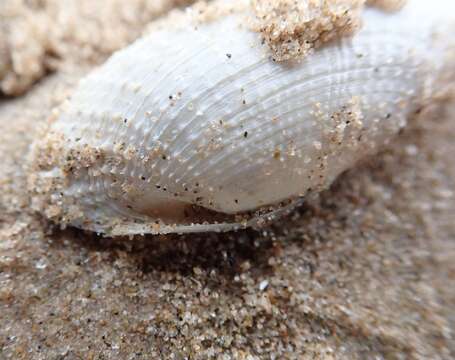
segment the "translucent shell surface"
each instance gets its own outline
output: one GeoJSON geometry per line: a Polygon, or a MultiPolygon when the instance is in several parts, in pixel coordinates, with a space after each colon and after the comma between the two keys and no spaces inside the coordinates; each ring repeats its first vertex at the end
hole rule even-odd
{"type": "Polygon", "coordinates": [[[443,63],[445,43],[441,40],[452,35],[440,33],[440,25],[448,22],[443,1],[410,0],[407,6],[393,14],[370,8],[364,11],[362,29],[354,37],[333,42],[300,61],[279,63],[273,61],[259,34],[248,29],[242,14],[235,14],[195,27],[156,31],[115,54],[101,67],[82,80],[70,100],[61,106],[45,137],[37,141],[33,150],[35,170],[31,176],[36,205],[54,220],[109,235],[230,230],[256,224],[267,218],[287,211],[306,194],[326,188],[343,171],[351,167],[361,158],[376,151],[404,126],[409,115],[417,109],[443,63]]]}

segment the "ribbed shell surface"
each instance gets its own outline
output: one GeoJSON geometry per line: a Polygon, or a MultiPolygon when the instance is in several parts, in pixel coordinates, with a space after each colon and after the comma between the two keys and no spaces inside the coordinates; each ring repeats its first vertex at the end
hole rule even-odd
{"type": "MultiPolygon", "coordinates": [[[[74,225],[102,232],[110,232],[113,218],[118,217],[123,224],[131,220],[132,228],[122,233],[136,232],[133,223],[169,218],[182,223],[184,209],[189,204],[228,214],[240,213],[301,196],[329,185],[339,173],[350,167],[367,154],[375,151],[403,127],[411,113],[416,110],[430,80],[441,64],[443,53],[434,37],[436,19],[444,14],[431,10],[427,1],[411,0],[403,10],[392,14],[373,9],[365,9],[362,30],[353,37],[333,42],[300,61],[281,63],[273,62],[259,35],[248,28],[239,14],[183,30],[160,31],[147,36],[113,55],[106,63],[83,80],[51,128],[52,133],[64,135],[66,149],[86,146],[102,151],[105,162],[87,168],[77,177],[67,176],[65,188],[57,196],[74,198],[83,215],[74,225]]],[[[44,177],[61,176],[60,168],[43,173],[44,177]]]]}

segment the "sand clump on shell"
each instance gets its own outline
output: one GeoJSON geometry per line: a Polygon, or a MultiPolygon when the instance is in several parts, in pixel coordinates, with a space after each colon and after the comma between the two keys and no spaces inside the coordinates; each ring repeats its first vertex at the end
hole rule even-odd
{"type": "MultiPolygon", "coordinates": [[[[262,33],[264,40],[269,46],[272,52],[274,60],[281,61],[304,58],[315,49],[330,41],[355,34],[362,25],[361,14],[365,4],[365,0],[305,0],[301,1],[289,0],[252,0],[254,16],[251,23],[255,30],[262,33]]],[[[368,5],[378,6],[384,9],[397,10],[404,5],[405,0],[381,0],[377,1],[367,1],[368,5]]]]}
{"type": "Polygon", "coordinates": [[[309,1],[280,0],[276,1],[264,0],[253,0],[253,7],[256,21],[252,23],[255,30],[260,32],[272,51],[274,60],[281,61],[305,57],[314,49],[329,41],[337,38],[354,34],[361,24],[360,15],[364,5],[364,0],[337,0],[309,1]]]}

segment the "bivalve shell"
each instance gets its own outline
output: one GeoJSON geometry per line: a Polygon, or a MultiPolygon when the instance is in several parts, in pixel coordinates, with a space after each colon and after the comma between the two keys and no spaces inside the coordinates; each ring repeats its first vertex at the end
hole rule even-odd
{"type": "Polygon", "coordinates": [[[257,224],[288,211],[306,195],[326,188],[342,172],[367,155],[375,152],[392,138],[406,123],[407,118],[419,107],[444,63],[445,50],[452,34],[443,33],[454,11],[447,11],[448,2],[412,0],[401,10],[391,14],[367,7],[362,14],[363,27],[355,36],[330,42],[302,60],[274,62],[260,35],[244,24],[244,14],[236,13],[185,29],[162,27],[115,54],[102,66],[82,80],[72,96],[55,114],[46,135],[34,144],[30,180],[35,206],[55,221],[110,235],[231,230],[257,224]]]}

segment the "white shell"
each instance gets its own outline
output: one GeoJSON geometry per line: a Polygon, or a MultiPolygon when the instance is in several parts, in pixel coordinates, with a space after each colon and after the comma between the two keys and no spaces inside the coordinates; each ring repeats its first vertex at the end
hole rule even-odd
{"type": "MultiPolygon", "coordinates": [[[[59,167],[38,173],[38,179],[65,179],[64,186],[50,191],[51,202],[64,208],[76,206],[80,215],[61,219],[75,226],[111,235],[228,230],[255,224],[261,220],[261,215],[252,213],[239,219],[234,214],[253,211],[259,208],[302,197],[309,192],[324,189],[341,173],[367,154],[375,152],[405,125],[407,117],[418,107],[424,91],[442,64],[444,52],[434,37],[435,26],[448,21],[443,7],[452,2],[409,0],[409,4],[397,13],[386,13],[370,8],[364,10],[362,30],[351,39],[344,39],[321,48],[304,60],[293,63],[276,63],[271,60],[266,45],[262,45],[260,35],[241,25],[242,15],[231,15],[215,22],[184,30],[159,31],[137,41],[132,45],[114,54],[106,63],[83,80],[50,129],[50,136],[64,136],[63,152],[80,151],[85,148],[100,150],[103,160],[81,168],[76,175],[65,172],[59,167]],[[192,204],[218,212],[213,214],[195,209],[185,215],[192,204]]],[[[274,211],[285,212],[293,205],[287,201],[285,206],[274,211]]],[[[270,208],[266,207],[262,216],[266,217],[270,208]]]]}

